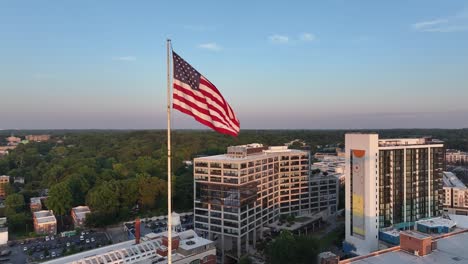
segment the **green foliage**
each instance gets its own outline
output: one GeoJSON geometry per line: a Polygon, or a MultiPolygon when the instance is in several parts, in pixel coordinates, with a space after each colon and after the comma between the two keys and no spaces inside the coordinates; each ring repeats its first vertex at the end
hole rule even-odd
{"type": "Polygon", "coordinates": [[[315,238],[308,236],[300,236],[294,235],[288,231],[282,231],[280,235],[273,241],[267,246],[265,252],[267,257],[268,263],[276,264],[285,263],[292,263],[303,264],[316,263],[318,254],[320,249],[320,245],[319,241],[315,238]]]}
{"type": "Polygon", "coordinates": [[[73,198],[68,182],[64,181],[65,182],[58,183],[52,186],[49,191],[49,196],[46,201],[47,208],[54,211],[55,214],[62,216],[67,214],[72,207],[73,203],[73,198]]]}
{"type": "Polygon", "coordinates": [[[11,217],[10,216],[18,213],[24,210],[25,203],[23,195],[19,194],[10,194],[5,200],[5,213],[7,217],[11,217]]]}

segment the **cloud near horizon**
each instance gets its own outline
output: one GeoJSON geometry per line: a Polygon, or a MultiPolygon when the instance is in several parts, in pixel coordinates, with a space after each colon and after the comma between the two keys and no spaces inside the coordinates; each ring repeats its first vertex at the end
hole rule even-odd
{"type": "Polygon", "coordinates": [[[307,42],[311,42],[316,40],[316,36],[314,34],[305,32],[306,33],[302,33],[299,38],[302,41],[307,42]]]}
{"type": "Polygon", "coordinates": [[[199,45],[198,47],[202,49],[214,51],[218,51],[222,50],[222,47],[216,43],[212,42],[208,43],[204,43],[199,45]]]}

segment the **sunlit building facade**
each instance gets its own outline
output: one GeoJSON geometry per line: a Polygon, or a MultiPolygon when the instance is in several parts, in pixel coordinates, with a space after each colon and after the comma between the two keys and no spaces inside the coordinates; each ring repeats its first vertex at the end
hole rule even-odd
{"type": "Polygon", "coordinates": [[[262,231],[264,226],[277,220],[281,214],[294,215],[310,214],[309,175],[310,162],[308,151],[292,150],[285,147],[265,147],[260,144],[249,144],[251,145],[233,146],[228,148],[227,154],[198,158],[194,159],[194,175],[195,181],[194,198],[195,230],[211,240],[215,240],[224,258],[226,254],[234,259],[238,259],[247,252],[247,248],[255,245],[257,239],[262,236],[262,231]]]}
{"type": "Polygon", "coordinates": [[[366,254],[378,249],[378,235],[379,229],[392,226],[396,227],[405,225],[423,218],[438,216],[442,214],[443,198],[442,173],[445,165],[445,151],[442,141],[428,138],[388,139],[379,139],[377,134],[346,134],[345,143],[346,149],[345,184],[346,243],[353,246],[357,254],[366,254]]]}

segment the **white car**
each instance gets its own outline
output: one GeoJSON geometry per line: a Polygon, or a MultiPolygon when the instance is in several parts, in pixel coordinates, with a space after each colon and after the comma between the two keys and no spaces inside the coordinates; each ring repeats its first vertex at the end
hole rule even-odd
{"type": "Polygon", "coordinates": [[[67,242],[66,245],[68,247],[70,247],[70,242],[67,242]]]}
{"type": "Polygon", "coordinates": [[[23,251],[27,251],[27,247],[25,247],[24,246],[23,251]]]}
{"type": "Polygon", "coordinates": [[[51,235],[50,240],[54,240],[54,236],[52,236],[51,235]]]}
{"type": "Polygon", "coordinates": [[[91,239],[91,242],[95,242],[95,238],[93,236],[91,239]]]}
{"type": "Polygon", "coordinates": [[[88,239],[86,239],[86,243],[90,243],[90,240],[88,239]]]}
{"type": "Polygon", "coordinates": [[[49,241],[50,240],[49,236],[46,236],[45,239],[45,241],[49,241]]]}
{"type": "Polygon", "coordinates": [[[84,239],[83,235],[80,236],[80,241],[83,241],[84,239]]]}
{"type": "Polygon", "coordinates": [[[54,252],[52,252],[51,255],[52,258],[56,257],[56,253],[54,252]]]}

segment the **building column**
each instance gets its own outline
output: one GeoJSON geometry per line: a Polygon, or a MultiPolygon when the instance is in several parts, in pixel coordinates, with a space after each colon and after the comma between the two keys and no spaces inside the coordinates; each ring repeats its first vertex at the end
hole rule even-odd
{"type": "Polygon", "coordinates": [[[241,240],[242,236],[239,236],[237,240],[237,256],[239,260],[241,256],[241,240]]]}
{"type": "Polygon", "coordinates": [[[253,233],[253,247],[255,250],[256,246],[256,237],[257,229],[255,229],[253,233]]]}
{"type": "Polygon", "coordinates": [[[428,147],[428,168],[427,166],[428,172],[428,201],[427,205],[428,209],[427,208],[428,213],[428,217],[431,217],[431,201],[432,196],[431,179],[432,179],[431,174],[432,176],[431,169],[431,149],[432,148],[428,147]]]}

